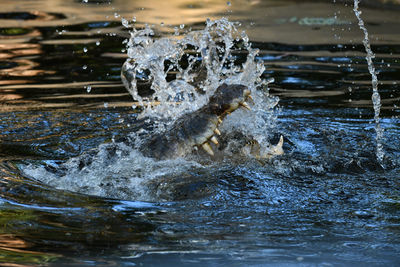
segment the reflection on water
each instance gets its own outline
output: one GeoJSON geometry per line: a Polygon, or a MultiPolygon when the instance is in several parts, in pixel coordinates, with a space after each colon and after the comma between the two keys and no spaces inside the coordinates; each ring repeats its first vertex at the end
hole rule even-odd
{"type": "MultiPolygon", "coordinates": [[[[382,101],[381,123],[385,131],[383,141],[385,155],[383,168],[376,162],[370,80],[362,38],[352,8],[352,1],[262,1],[250,0],[216,1],[145,1],[109,0],[105,1],[45,0],[1,0],[0,8],[0,265],[105,265],[235,265],[352,265],[356,264],[397,265],[400,260],[400,195],[399,168],[400,42],[398,13],[399,1],[361,1],[360,8],[370,35],[382,101]],[[254,47],[260,49],[259,57],[266,69],[262,77],[276,79],[270,86],[270,94],[280,96],[277,124],[266,134],[273,144],[281,133],[285,136],[285,155],[265,164],[251,160],[237,164],[226,162],[191,170],[183,174],[165,176],[165,184],[156,184],[153,189],[165,200],[176,200],[157,203],[108,199],[58,190],[22,175],[21,164],[31,163],[51,168],[70,158],[117,138],[150,126],[136,119],[135,103],[120,81],[121,66],[126,59],[125,39],[129,37],[128,31],[121,25],[121,18],[136,19],[136,27],[143,28],[146,23],[155,25],[156,38],[180,31],[203,29],[206,18],[216,19],[222,16],[240,21],[254,47]]],[[[235,54],[239,63],[246,56],[235,54]]]]}

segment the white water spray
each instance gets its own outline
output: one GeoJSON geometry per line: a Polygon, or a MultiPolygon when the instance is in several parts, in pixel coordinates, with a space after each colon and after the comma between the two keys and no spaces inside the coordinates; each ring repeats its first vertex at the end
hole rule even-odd
{"type": "Polygon", "coordinates": [[[371,75],[372,79],[372,89],[373,91],[372,95],[372,99],[374,110],[374,114],[376,137],[376,155],[379,162],[382,163],[383,161],[384,153],[382,144],[383,134],[384,131],[380,124],[380,117],[381,100],[380,95],[378,89],[378,80],[373,62],[373,58],[375,58],[375,54],[372,52],[370,44],[368,32],[365,26],[364,22],[361,17],[361,13],[362,13],[359,9],[359,0],[354,0],[354,6],[353,10],[358,21],[359,28],[363,31],[364,35],[363,44],[367,53],[366,58],[368,65],[368,70],[371,75]]]}
{"type": "MultiPolygon", "coordinates": [[[[268,91],[268,84],[273,81],[263,79],[262,76],[265,69],[263,62],[257,59],[259,50],[252,47],[248,37],[245,32],[240,31],[237,27],[239,23],[230,22],[225,18],[213,21],[207,19],[204,30],[190,31],[183,34],[178,32],[173,36],[154,38],[155,32],[151,27],[147,26],[143,29],[131,31],[131,36],[127,44],[128,58],[122,68],[122,79],[129,92],[143,109],[139,116],[141,118],[152,118],[156,126],[163,130],[167,124],[172,122],[178,117],[198,109],[206,104],[209,98],[222,83],[233,84],[241,84],[248,87],[254,99],[251,112],[245,113],[238,111],[228,117],[224,125],[230,130],[233,128],[238,129],[254,137],[260,144],[268,143],[266,137],[274,121],[274,114],[272,110],[278,102],[278,98],[269,96],[268,91]],[[152,82],[151,89],[155,92],[145,100],[138,94],[137,82],[144,76],[152,82]],[[246,55],[242,60],[242,65],[235,62],[240,56],[246,55]],[[181,63],[186,56],[187,66],[183,67],[181,63]],[[174,73],[175,79],[166,78],[174,73]],[[150,105],[146,103],[156,103],[158,105],[150,105]]],[[[132,26],[128,23],[123,23],[128,29],[132,26]]]]}

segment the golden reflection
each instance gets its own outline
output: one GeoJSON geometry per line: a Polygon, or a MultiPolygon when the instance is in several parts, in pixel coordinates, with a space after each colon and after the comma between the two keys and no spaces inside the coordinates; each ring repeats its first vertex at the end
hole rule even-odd
{"type": "Polygon", "coordinates": [[[10,234],[0,234],[0,248],[2,249],[13,250],[18,249],[25,248],[29,247],[29,244],[26,242],[22,240],[17,238],[10,234]]]}
{"type": "Polygon", "coordinates": [[[25,265],[24,262],[35,262],[38,264],[42,264],[46,263],[55,259],[60,256],[54,254],[44,253],[27,249],[33,246],[29,243],[11,234],[0,234],[0,266],[32,266],[31,264],[25,265]]]}
{"type": "MultiPolygon", "coordinates": [[[[10,12],[15,12],[17,7],[19,12],[23,11],[27,12],[31,11],[38,12],[39,16],[35,19],[22,21],[5,19],[0,19],[0,24],[3,27],[27,27],[50,26],[62,26],[97,21],[122,21],[118,15],[131,19],[134,15],[141,22],[158,24],[162,23],[176,25],[200,22],[204,22],[206,18],[212,18],[220,17],[222,13],[227,13],[228,9],[231,9],[226,0],[205,0],[201,1],[185,0],[170,0],[166,1],[152,0],[139,0],[135,1],[127,0],[117,0],[111,1],[111,4],[86,4],[81,1],[69,0],[44,0],[38,5],[29,0],[19,0],[16,6],[15,0],[2,0],[0,3],[0,10],[5,13],[10,12]],[[52,16],[48,14],[60,14],[60,11],[65,17],[52,16]],[[119,14],[114,17],[114,13],[119,14]]],[[[244,11],[249,5],[249,1],[235,1],[241,3],[240,8],[244,11]]]]}
{"type": "Polygon", "coordinates": [[[44,70],[34,70],[35,67],[39,66],[39,64],[27,59],[17,59],[12,62],[17,64],[17,66],[10,68],[0,70],[0,75],[2,76],[17,77],[32,77],[38,75],[48,74],[52,74],[56,73],[54,71],[44,70]]]}
{"type": "Polygon", "coordinates": [[[36,44],[30,44],[26,43],[20,44],[19,43],[9,44],[0,43],[0,58],[2,59],[6,59],[13,58],[18,56],[35,55],[41,54],[42,52],[40,48],[40,45],[36,44]]]}

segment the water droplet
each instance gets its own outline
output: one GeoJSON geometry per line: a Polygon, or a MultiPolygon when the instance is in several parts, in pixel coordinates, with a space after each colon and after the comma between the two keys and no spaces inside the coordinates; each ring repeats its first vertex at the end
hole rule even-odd
{"type": "Polygon", "coordinates": [[[229,0],[227,3],[228,6],[231,6],[231,2],[229,0]]]}
{"type": "Polygon", "coordinates": [[[83,49],[84,54],[85,53],[89,51],[88,50],[85,46],[83,49]]]}
{"type": "Polygon", "coordinates": [[[96,46],[99,46],[100,45],[100,41],[96,41],[96,46]]]}
{"type": "Polygon", "coordinates": [[[92,88],[91,86],[88,86],[86,87],[87,93],[90,93],[92,88]]]}
{"type": "Polygon", "coordinates": [[[108,108],[108,103],[106,102],[104,102],[104,108],[108,108]]]}
{"type": "Polygon", "coordinates": [[[88,3],[89,0],[82,0],[82,3],[88,3]]]}
{"type": "Polygon", "coordinates": [[[82,68],[84,70],[88,69],[87,68],[87,65],[83,65],[82,68]]]}
{"type": "Polygon", "coordinates": [[[186,24],[181,24],[180,27],[180,29],[184,29],[185,25],[186,24]]]}
{"type": "Polygon", "coordinates": [[[124,18],[121,19],[122,24],[125,28],[129,28],[130,27],[129,22],[129,21],[124,18]]]}

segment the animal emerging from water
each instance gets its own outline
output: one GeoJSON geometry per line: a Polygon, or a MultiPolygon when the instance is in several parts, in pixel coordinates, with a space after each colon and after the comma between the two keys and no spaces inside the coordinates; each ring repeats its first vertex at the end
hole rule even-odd
{"type": "MultiPolygon", "coordinates": [[[[212,148],[212,144],[219,146],[218,136],[222,135],[218,127],[223,121],[225,117],[236,110],[241,107],[250,110],[252,110],[247,102],[252,99],[250,94],[250,90],[244,85],[234,84],[228,85],[224,83],[218,87],[205,106],[193,112],[184,115],[176,120],[166,131],[152,136],[141,145],[140,150],[145,156],[160,159],[166,159],[179,157],[183,157],[192,151],[200,148],[207,152],[213,158],[214,152],[212,148]]],[[[243,152],[247,151],[249,154],[258,158],[267,158],[273,155],[279,155],[283,154],[283,137],[281,137],[279,143],[271,148],[268,153],[260,154],[260,145],[254,139],[247,137],[245,145],[243,147],[243,152]]]]}
{"type": "Polygon", "coordinates": [[[125,199],[177,200],[203,197],[214,193],[217,187],[218,181],[209,175],[195,174],[203,168],[191,172],[181,171],[176,172],[172,171],[165,175],[142,179],[139,186],[125,186],[131,184],[132,177],[146,175],[147,165],[155,166],[172,163],[166,161],[182,158],[188,158],[190,163],[193,158],[197,162],[209,162],[210,164],[221,159],[220,155],[233,156],[232,160],[246,160],[251,157],[263,162],[277,155],[283,154],[283,140],[282,135],[277,145],[270,146],[269,149],[261,149],[261,145],[254,138],[239,131],[221,132],[220,127],[226,117],[240,108],[251,109],[250,104],[251,100],[250,91],[246,86],[237,84],[223,84],[218,87],[210,98],[207,104],[197,110],[183,115],[164,130],[141,138],[140,144],[127,138],[123,138],[114,142],[101,145],[61,164],[46,164],[44,169],[53,174],[54,180],[50,180],[58,187],[70,189],[71,185],[80,193],[93,194],[98,194],[109,197],[125,199]],[[139,161],[144,166],[134,166],[138,163],[132,163],[132,170],[121,172],[112,170],[115,166],[119,166],[119,161],[127,162],[123,159],[131,159],[132,148],[136,149],[145,157],[139,161]],[[141,188],[145,188],[145,196],[141,188]],[[98,170],[105,173],[98,174],[98,170]],[[68,182],[62,181],[68,178],[68,182]]]}
{"type": "MultiPolygon", "coordinates": [[[[145,137],[137,149],[146,157],[162,160],[187,157],[197,151],[205,151],[204,155],[214,159],[215,153],[221,154],[226,145],[220,145],[218,138],[223,138],[221,143],[226,144],[231,141],[235,144],[233,149],[236,157],[253,157],[261,160],[284,154],[283,147],[283,137],[281,136],[279,142],[275,145],[270,146],[269,149],[260,149],[261,145],[252,137],[239,132],[229,133],[221,133],[218,127],[223,123],[224,118],[238,109],[243,108],[251,111],[251,106],[247,103],[251,101],[250,91],[245,85],[233,84],[229,85],[224,83],[217,88],[214,93],[209,99],[208,103],[199,109],[190,113],[184,114],[168,127],[164,131],[145,137]]],[[[79,170],[91,164],[96,159],[95,155],[99,153],[98,149],[93,149],[82,154],[79,158],[79,170]]],[[[123,143],[128,146],[134,147],[136,145],[126,138],[121,138],[118,142],[109,144],[106,148],[107,152],[107,158],[113,159],[117,153],[118,149],[118,143],[123,143]]]]}

